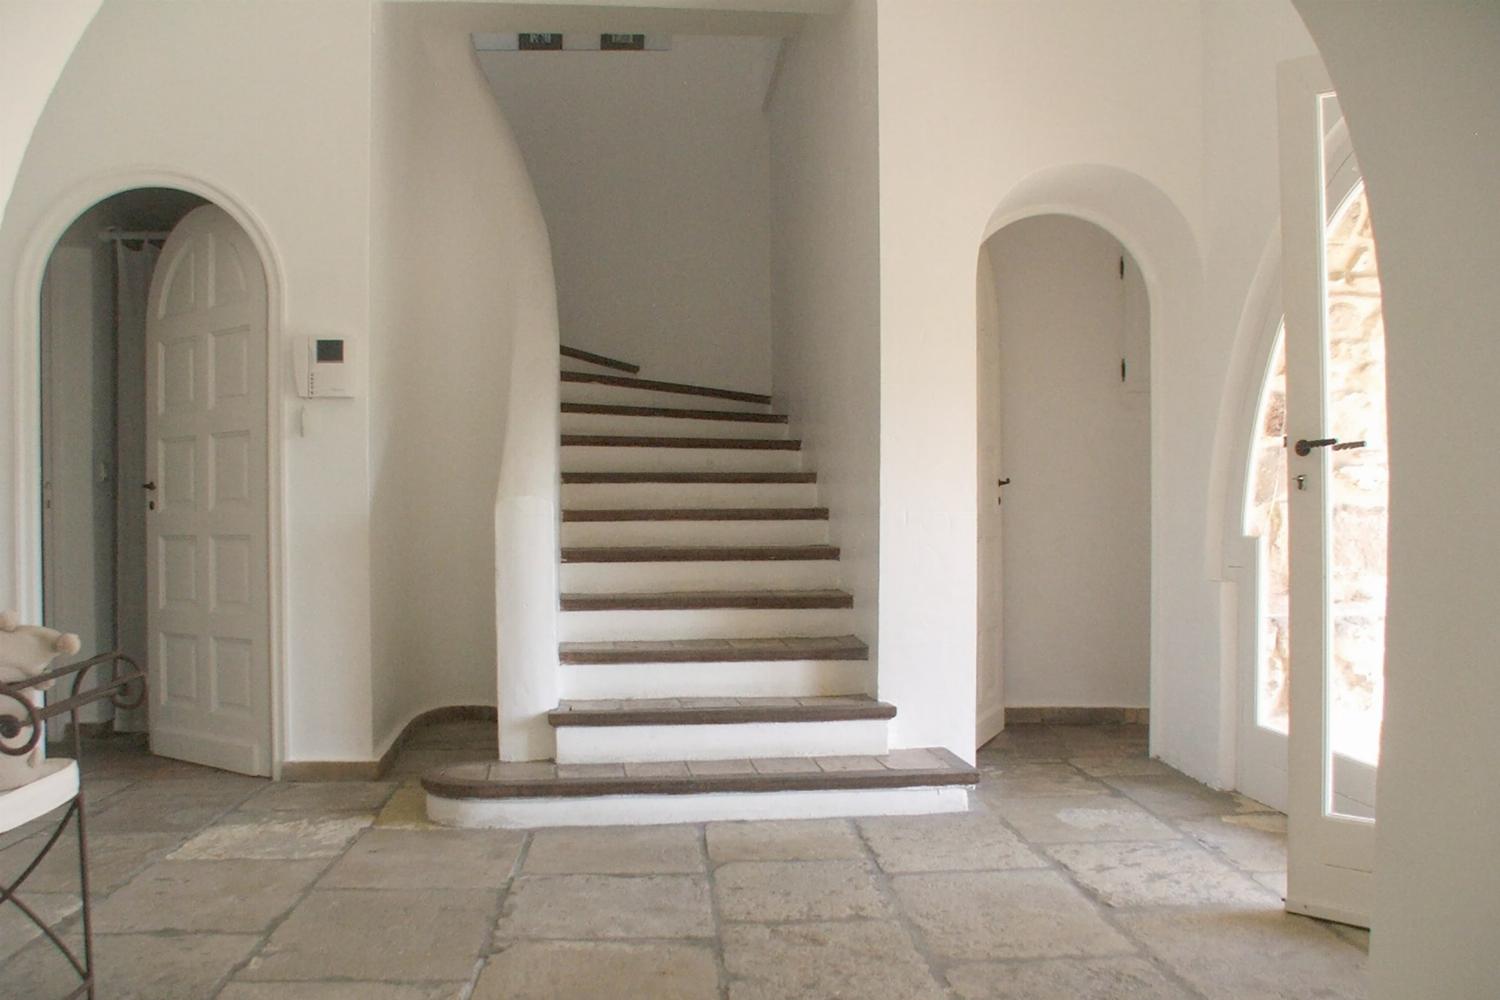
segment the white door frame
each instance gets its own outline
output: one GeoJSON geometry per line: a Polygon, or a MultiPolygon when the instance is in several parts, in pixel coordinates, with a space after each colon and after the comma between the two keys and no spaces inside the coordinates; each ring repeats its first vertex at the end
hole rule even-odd
{"type": "Polygon", "coordinates": [[[1,529],[11,533],[15,554],[13,588],[22,620],[39,619],[42,604],[41,429],[40,392],[40,293],[47,262],[66,229],[94,204],[119,193],[139,188],[161,187],[178,189],[203,197],[228,213],[246,234],[259,255],[267,286],[267,421],[269,633],[272,731],[272,778],[279,779],[286,753],[287,687],[284,670],[287,659],[285,626],[286,616],[284,501],[285,486],[281,426],[283,379],[284,282],[279,258],[258,219],[233,195],[205,181],[166,169],[140,169],[102,175],[77,185],[59,198],[24,242],[14,288],[15,313],[11,346],[14,396],[10,410],[14,446],[11,478],[16,494],[15,521],[1,529]]]}

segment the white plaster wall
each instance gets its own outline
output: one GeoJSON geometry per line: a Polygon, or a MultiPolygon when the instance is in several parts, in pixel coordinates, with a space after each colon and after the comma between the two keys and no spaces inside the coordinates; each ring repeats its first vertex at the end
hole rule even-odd
{"type": "Polygon", "coordinates": [[[562,342],[643,365],[642,376],[763,392],[771,385],[769,127],[761,106],[775,56],[774,38],[675,35],[670,50],[639,53],[571,52],[482,52],[478,58],[524,153],[545,217],[554,255],[562,342]]]}
{"type": "MultiPolygon", "coordinates": [[[[363,349],[368,325],[369,105],[369,5],[363,0],[331,0],[321,3],[231,0],[210,5],[117,1],[102,10],[79,44],[36,127],[0,230],[0,343],[16,343],[17,296],[36,292],[16,285],[24,254],[45,254],[39,240],[55,237],[81,209],[113,191],[108,177],[129,174],[135,187],[145,174],[175,173],[226,193],[272,250],[271,277],[285,337],[323,331],[343,333],[363,349]]],[[[316,402],[307,407],[306,437],[296,433],[297,402],[286,378],[279,408],[285,519],[282,654],[285,658],[284,755],[291,760],[368,758],[371,752],[367,420],[368,395],[361,379],[352,400],[316,402]]],[[[15,411],[17,380],[34,378],[8,347],[0,355],[0,434],[0,564],[16,568],[37,525],[34,500],[18,495],[12,475],[34,450],[36,414],[15,411]]],[[[7,574],[0,583],[0,605],[36,606],[36,583],[7,574]]]]}
{"type": "MultiPolygon", "coordinates": [[[[1165,197],[1164,211],[1191,220],[1201,216],[1201,20],[1197,6],[1148,2],[969,3],[938,0],[921,5],[881,2],[879,38],[881,258],[881,696],[901,706],[892,734],[896,745],[942,744],[967,754],[972,740],[976,620],[976,423],[974,261],[996,206],[1028,176],[1070,164],[1107,165],[1130,174],[1165,197]]],[[[1213,670],[1218,646],[1210,621],[1218,603],[1181,536],[1202,538],[1202,473],[1182,468],[1206,461],[1201,422],[1181,422],[1158,401],[1153,423],[1167,429],[1154,448],[1154,464],[1174,492],[1153,497],[1158,578],[1180,582],[1175,600],[1158,600],[1153,632],[1173,637],[1156,656],[1168,670],[1213,670]]],[[[1196,398],[1158,350],[1152,399],[1196,398]]],[[[1120,212],[1136,211],[1143,202],[1122,184],[1101,193],[1120,212]]],[[[1190,740],[1175,757],[1202,770],[1214,757],[1212,737],[1206,753],[1190,740]]],[[[1134,233],[1116,232],[1147,270],[1148,287],[1170,274],[1154,275],[1134,233]]],[[[1185,336],[1192,308],[1157,310],[1185,336]]],[[[1038,204],[1016,208],[1034,213],[1060,207],[1038,204]]]]}
{"type": "Polygon", "coordinates": [[[1412,4],[1297,0],[1337,88],[1367,185],[1383,284],[1391,456],[1390,583],[1387,623],[1386,705],[1379,786],[1371,994],[1379,1000],[1419,997],[1490,997],[1500,993],[1500,899],[1490,860],[1500,813],[1492,762],[1500,759],[1500,688],[1494,666],[1500,628],[1494,609],[1500,586],[1500,537],[1494,530],[1494,498],[1500,491],[1500,461],[1491,432],[1500,424],[1500,343],[1494,335],[1500,292],[1492,272],[1500,250],[1500,101],[1500,10],[1489,4],[1412,4]]]}
{"type": "Polygon", "coordinates": [[[373,282],[371,437],[374,658],[374,739],[381,752],[417,712],[453,704],[496,704],[498,655],[504,699],[501,729],[507,740],[525,744],[512,755],[549,756],[551,747],[524,741],[551,736],[541,713],[555,706],[558,347],[556,307],[547,232],[520,153],[473,54],[469,32],[487,30],[482,9],[460,5],[384,5],[378,9],[375,58],[374,194],[371,219],[373,282]]]}
{"type": "Polygon", "coordinates": [[[58,77],[83,32],[100,7],[101,0],[0,0],[0,92],[6,95],[0,103],[0,220],[4,214],[15,178],[37,120],[58,77]]]}
{"type": "MultiPolygon", "coordinates": [[[[1149,395],[1128,389],[1119,375],[1130,323],[1120,262],[1125,248],[1101,228],[1073,217],[1050,215],[1021,220],[1001,230],[986,243],[994,276],[1002,429],[998,439],[987,434],[980,448],[998,448],[1002,474],[1013,481],[1003,490],[1003,645],[1006,705],[1146,707],[1149,694],[1150,490],[1149,395]]],[[[980,484],[981,503],[994,504],[994,480],[980,484]]],[[[1139,280],[1133,260],[1129,277],[1139,280]]]]}
{"type": "Polygon", "coordinates": [[[804,440],[806,467],[818,471],[820,500],[831,508],[831,540],[842,549],[840,569],[845,587],[854,595],[856,631],[872,648],[872,663],[878,664],[879,448],[879,265],[875,253],[879,228],[875,47],[876,9],[872,0],[857,0],[838,16],[812,18],[788,49],[771,107],[775,325],[773,389],[777,407],[792,415],[795,434],[804,440]]]}

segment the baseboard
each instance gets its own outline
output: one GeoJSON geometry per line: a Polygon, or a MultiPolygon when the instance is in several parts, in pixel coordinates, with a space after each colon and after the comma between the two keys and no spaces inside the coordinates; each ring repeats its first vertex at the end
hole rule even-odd
{"type": "Polygon", "coordinates": [[[1006,707],[1005,712],[1005,722],[1007,726],[1033,724],[1078,725],[1122,725],[1126,724],[1149,725],[1149,708],[1101,707],[1006,707]]]}
{"type": "Polygon", "coordinates": [[[378,759],[346,761],[284,761],[281,770],[281,780],[291,782],[367,781],[379,780],[388,774],[400,752],[415,732],[431,725],[463,721],[498,721],[498,710],[492,706],[461,705],[440,707],[419,713],[406,723],[378,759]]]}

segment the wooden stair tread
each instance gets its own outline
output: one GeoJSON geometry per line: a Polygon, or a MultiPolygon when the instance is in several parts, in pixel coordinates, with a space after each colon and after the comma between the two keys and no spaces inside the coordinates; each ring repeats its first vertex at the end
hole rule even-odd
{"type": "Polygon", "coordinates": [[[942,786],[971,786],[979,783],[979,772],[944,748],[896,750],[881,756],[774,758],[722,761],[682,761],[630,764],[557,765],[550,762],[478,762],[441,768],[422,777],[422,788],[437,797],[463,799],[550,798],[661,794],[684,795],[724,792],[758,792],[879,789],[942,786]]]}
{"type": "Polygon", "coordinates": [[[801,723],[890,719],[896,716],[896,706],[861,695],[794,698],[686,698],[598,701],[566,700],[548,714],[548,722],[555,727],[579,726],[588,727],[750,724],[755,723],[801,723]]]}
{"type": "Polygon", "coordinates": [[[734,638],[687,640],[652,640],[564,642],[559,644],[559,660],[562,665],[596,665],[650,663],[713,663],[821,660],[867,660],[869,653],[868,646],[854,635],[757,638],[734,638]]]}
{"type": "Polygon", "coordinates": [[[713,590],[645,593],[637,592],[615,593],[565,593],[561,595],[561,610],[566,611],[759,609],[828,609],[849,608],[853,606],[852,594],[834,589],[814,589],[810,590],[769,590],[735,591],[713,590]]]}
{"type": "Polygon", "coordinates": [[[772,402],[770,396],[715,387],[701,386],[587,372],[562,371],[560,376],[563,383],[589,383],[677,394],[692,395],[768,405],[772,402]]]}
{"type": "Polygon", "coordinates": [[[663,407],[572,402],[562,402],[561,413],[607,415],[633,417],[659,417],[663,418],[738,422],[787,424],[790,418],[785,414],[742,411],[728,411],[663,407]]]}
{"type": "Polygon", "coordinates": [[[559,350],[561,356],[614,369],[633,375],[640,371],[640,366],[580,349],[561,345],[559,350]]]}
{"type": "Polygon", "coordinates": [[[800,440],[778,439],[662,436],[563,433],[561,437],[561,445],[565,447],[616,447],[637,448],[646,447],[680,449],[763,450],[798,451],[803,446],[800,440]]]}
{"type": "Polygon", "coordinates": [[[629,472],[574,472],[561,472],[561,482],[565,485],[590,484],[808,484],[816,482],[816,472],[659,472],[651,471],[629,472]]]}
{"type": "Polygon", "coordinates": [[[768,561],[816,561],[839,560],[840,549],[830,545],[814,545],[761,546],[578,546],[561,548],[561,562],[568,563],[675,562],[768,561]]]}
{"type": "Polygon", "coordinates": [[[805,507],[783,508],[768,507],[764,508],[632,508],[563,509],[562,521],[566,523],[661,521],[774,521],[829,520],[829,509],[825,507],[805,507]]]}

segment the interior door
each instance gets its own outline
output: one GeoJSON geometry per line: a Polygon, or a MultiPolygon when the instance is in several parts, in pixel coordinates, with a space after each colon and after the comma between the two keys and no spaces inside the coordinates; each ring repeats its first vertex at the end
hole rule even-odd
{"type": "Polygon", "coordinates": [[[189,213],[172,232],[155,269],[148,303],[146,420],[147,566],[151,744],[157,754],[254,775],[271,773],[266,356],[267,301],[265,276],[254,247],[231,217],[213,205],[189,213]]]}
{"type": "Polygon", "coordinates": [[[1001,449],[1002,431],[1002,408],[999,360],[999,335],[992,261],[987,247],[980,248],[976,287],[978,400],[979,406],[978,517],[978,624],[976,669],[976,742],[980,747],[1004,729],[1002,529],[999,480],[1003,477],[1001,449]]]}
{"type": "Polygon", "coordinates": [[[1364,189],[1337,97],[1316,59],[1285,66],[1281,77],[1283,238],[1286,329],[1290,558],[1289,910],[1368,927],[1373,898],[1373,867],[1376,815],[1375,784],[1383,707],[1388,465],[1386,446],[1384,344],[1378,273],[1364,189]]]}

